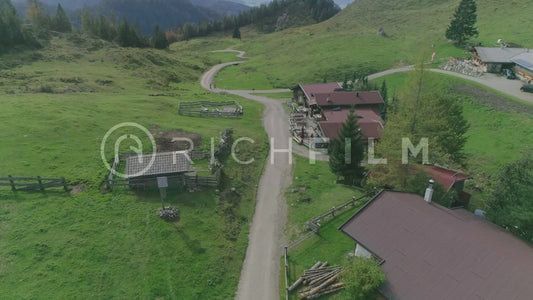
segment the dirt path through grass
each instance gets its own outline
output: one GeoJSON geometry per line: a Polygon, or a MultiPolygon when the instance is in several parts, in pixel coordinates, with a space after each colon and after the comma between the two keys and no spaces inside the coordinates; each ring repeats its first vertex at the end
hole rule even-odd
{"type": "MultiPolygon", "coordinates": [[[[275,153],[274,158],[268,156],[264,172],[260,180],[257,193],[256,207],[250,230],[249,241],[238,287],[236,299],[279,299],[279,278],[280,270],[279,259],[282,253],[282,244],[283,230],[286,220],[286,204],[284,198],[284,191],[292,183],[292,166],[289,162],[289,153],[275,153]]],[[[279,101],[265,97],[250,95],[250,93],[259,91],[238,91],[218,89],[212,85],[216,73],[226,66],[242,63],[240,61],[216,65],[204,74],[201,80],[201,86],[214,92],[224,92],[240,96],[264,104],[265,110],[263,117],[263,124],[274,149],[287,149],[290,141],[288,118],[283,108],[283,104],[279,101]]],[[[223,50],[237,52],[241,58],[244,53],[236,50],[223,50]]]]}

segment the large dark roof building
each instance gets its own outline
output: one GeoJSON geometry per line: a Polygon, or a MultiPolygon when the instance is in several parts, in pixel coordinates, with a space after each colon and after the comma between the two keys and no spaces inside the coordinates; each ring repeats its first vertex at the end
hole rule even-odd
{"type": "Polygon", "coordinates": [[[368,253],[379,259],[387,280],[379,292],[388,299],[495,299],[531,299],[533,294],[533,247],[497,226],[463,209],[451,210],[434,203],[425,202],[423,198],[415,194],[387,191],[379,194],[344,224],[339,229],[350,237],[368,253]]]}

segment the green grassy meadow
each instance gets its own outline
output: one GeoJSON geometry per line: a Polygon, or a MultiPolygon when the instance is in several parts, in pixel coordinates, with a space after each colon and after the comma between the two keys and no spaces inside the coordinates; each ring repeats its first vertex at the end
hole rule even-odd
{"type": "MultiPolygon", "coordinates": [[[[254,213],[256,185],[262,170],[268,144],[261,122],[262,105],[233,96],[212,94],[199,87],[199,76],[210,66],[231,57],[202,50],[182,50],[175,44],[167,51],[140,49],[121,49],[109,44],[74,35],[53,39],[51,46],[35,53],[40,58],[33,61],[19,60],[7,69],[0,70],[0,162],[1,178],[8,175],[28,177],[65,177],[70,185],[83,185],[86,190],[75,195],[49,189],[45,192],[13,192],[8,188],[0,189],[0,287],[3,299],[47,298],[229,299],[234,296],[248,239],[248,223],[254,213]],[[100,156],[100,143],[107,130],[120,122],[135,122],[147,128],[161,130],[180,129],[202,135],[202,148],[208,149],[211,136],[217,141],[221,132],[227,128],[234,128],[234,137],[251,136],[257,143],[241,145],[239,154],[256,158],[256,163],[242,167],[231,160],[224,161],[224,185],[220,192],[207,187],[196,193],[170,189],[167,203],[180,209],[180,220],[172,223],[163,222],[156,214],[161,205],[158,191],[134,191],[127,188],[116,188],[112,193],[100,194],[100,184],[107,172],[100,156]],[[236,100],[244,107],[245,115],[239,119],[213,119],[180,116],[177,112],[179,102],[199,100],[221,101],[236,100]],[[234,186],[241,192],[238,196],[227,191],[234,186]]],[[[224,41],[218,41],[216,46],[229,45],[224,41]]],[[[110,161],[112,157],[111,149],[106,149],[110,161]]]]}
{"type": "Polygon", "coordinates": [[[294,162],[295,164],[292,184],[287,190],[285,196],[289,209],[288,214],[289,216],[286,230],[289,240],[293,240],[304,230],[308,220],[327,211],[333,207],[340,205],[349,201],[354,197],[358,198],[364,194],[360,190],[342,185],[336,184],[337,177],[330,171],[329,162],[317,161],[312,165],[308,159],[294,155],[294,162]],[[290,192],[296,189],[296,193],[290,192]]]}
{"type": "MultiPolygon", "coordinates": [[[[246,51],[251,61],[233,69],[229,69],[217,76],[217,81],[231,83],[240,81],[243,86],[259,88],[275,87],[280,88],[291,87],[300,82],[305,83],[328,81],[342,81],[346,75],[355,71],[369,74],[386,69],[416,63],[423,54],[428,60],[432,52],[436,53],[435,59],[440,62],[446,61],[451,57],[462,57],[470,55],[445,40],[444,33],[460,0],[421,1],[415,0],[390,1],[384,0],[358,0],[327,21],[314,25],[286,30],[272,34],[262,35],[248,29],[241,30],[243,38],[239,49],[246,51]],[[388,37],[382,37],[377,34],[379,28],[383,28],[388,37]]],[[[523,22],[517,22],[513,20],[529,20],[529,1],[519,0],[503,4],[495,0],[478,0],[478,26],[480,35],[472,41],[479,42],[486,46],[496,46],[496,40],[501,39],[526,47],[533,47],[533,39],[523,22]]]]}

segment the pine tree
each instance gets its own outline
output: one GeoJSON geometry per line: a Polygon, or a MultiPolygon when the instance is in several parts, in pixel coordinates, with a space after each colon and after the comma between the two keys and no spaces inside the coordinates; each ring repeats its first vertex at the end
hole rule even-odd
{"type": "Polygon", "coordinates": [[[152,47],[156,48],[157,49],[166,49],[168,46],[168,42],[165,34],[160,28],[157,24],[156,26],[151,40],[152,47]]]}
{"type": "Polygon", "coordinates": [[[132,41],[131,35],[131,31],[129,23],[125,20],[123,20],[123,21],[119,26],[117,32],[117,43],[122,47],[130,47],[132,46],[134,41],[132,41]]]}
{"type": "Polygon", "coordinates": [[[458,44],[461,45],[470,38],[478,35],[478,31],[475,25],[477,18],[477,13],[476,15],[477,8],[475,0],[461,0],[459,5],[454,14],[453,19],[447,29],[445,34],[446,38],[454,41],[458,44]]]}
{"type": "Polygon", "coordinates": [[[232,37],[237,39],[241,39],[241,35],[240,30],[238,26],[235,26],[233,33],[233,36],[232,37]]]}
{"type": "Polygon", "coordinates": [[[41,39],[47,39],[51,36],[49,31],[52,26],[52,20],[46,11],[45,11],[41,2],[37,0],[28,0],[28,7],[26,11],[26,18],[31,21],[33,25],[32,29],[36,36],[41,39]]]}
{"type": "Polygon", "coordinates": [[[330,157],[329,163],[331,171],[338,176],[344,177],[345,183],[358,185],[363,178],[365,170],[361,165],[361,163],[364,157],[364,147],[361,138],[361,132],[357,122],[357,117],[352,109],[346,121],[342,126],[337,139],[330,141],[329,153],[330,157]]]}
{"type": "Polygon", "coordinates": [[[53,30],[64,33],[73,31],[72,30],[72,26],[70,21],[68,17],[60,4],[58,4],[57,8],[56,15],[53,21],[53,30]]]}

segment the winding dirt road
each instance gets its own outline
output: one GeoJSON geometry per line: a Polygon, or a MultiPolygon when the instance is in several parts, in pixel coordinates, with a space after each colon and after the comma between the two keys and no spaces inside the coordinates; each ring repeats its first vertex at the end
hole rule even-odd
{"type": "MultiPolygon", "coordinates": [[[[282,233],[286,220],[286,205],[283,194],[285,190],[292,182],[292,166],[289,162],[289,153],[269,153],[265,169],[259,183],[255,212],[250,229],[249,242],[236,295],[236,299],[242,300],[279,299],[279,282],[280,266],[279,259],[282,254],[283,237],[282,233]]],[[[242,64],[244,60],[218,64],[202,75],[201,84],[204,89],[219,93],[223,92],[235,95],[264,104],[265,109],[262,121],[270,141],[271,149],[288,149],[289,143],[292,144],[292,152],[304,157],[310,156],[306,147],[290,142],[291,138],[289,131],[288,117],[281,101],[253,94],[284,92],[291,91],[287,89],[265,90],[228,90],[217,88],[213,88],[212,84],[217,73],[226,66],[242,64]]],[[[525,101],[533,103],[533,95],[524,94],[519,91],[520,82],[516,81],[507,81],[498,76],[487,74],[480,78],[476,78],[452,72],[436,69],[427,70],[454,76],[477,82],[504,93],[509,94],[525,101]]],[[[393,69],[370,75],[369,80],[395,73],[413,70],[413,65],[401,68],[393,69]]],[[[244,52],[231,49],[213,51],[216,52],[235,52],[237,57],[244,59],[244,52]]],[[[327,155],[317,154],[316,160],[328,160],[327,155]]]]}
{"type": "MultiPolygon", "coordinates": [[[[260,180],[257,195],[256,207],[250,230],[249,241],[238,287],[236,299],[279,299],[279,280],[280,268],[279,259],[282,254],[282,242],[283,230],[286,220],[286,205],[283,194],[286,188],[292,183],[292,167],[289,163],[289,153],[269,153],[264,172],[260,180]]],[[[216,89],[211,89],[211,84],[217,72],[227,66],[241,63],[242,61],[218,64],[205,73],[200,81],[203,88],[216,92],[224,92],[240,96],[264,104],[265,108],[263,119],[263,125],[271,142],[271,149],[288,149],[290,140],[288,117],[284,111],[282,102],[262,96],[251,95],[251,93],[287,91],[285,90],[261,91],[247,91],[216,89]]],[[[243,52],[234,50],[222,50],[226,52],[236,52],[243,58],[243,52]]]]}

